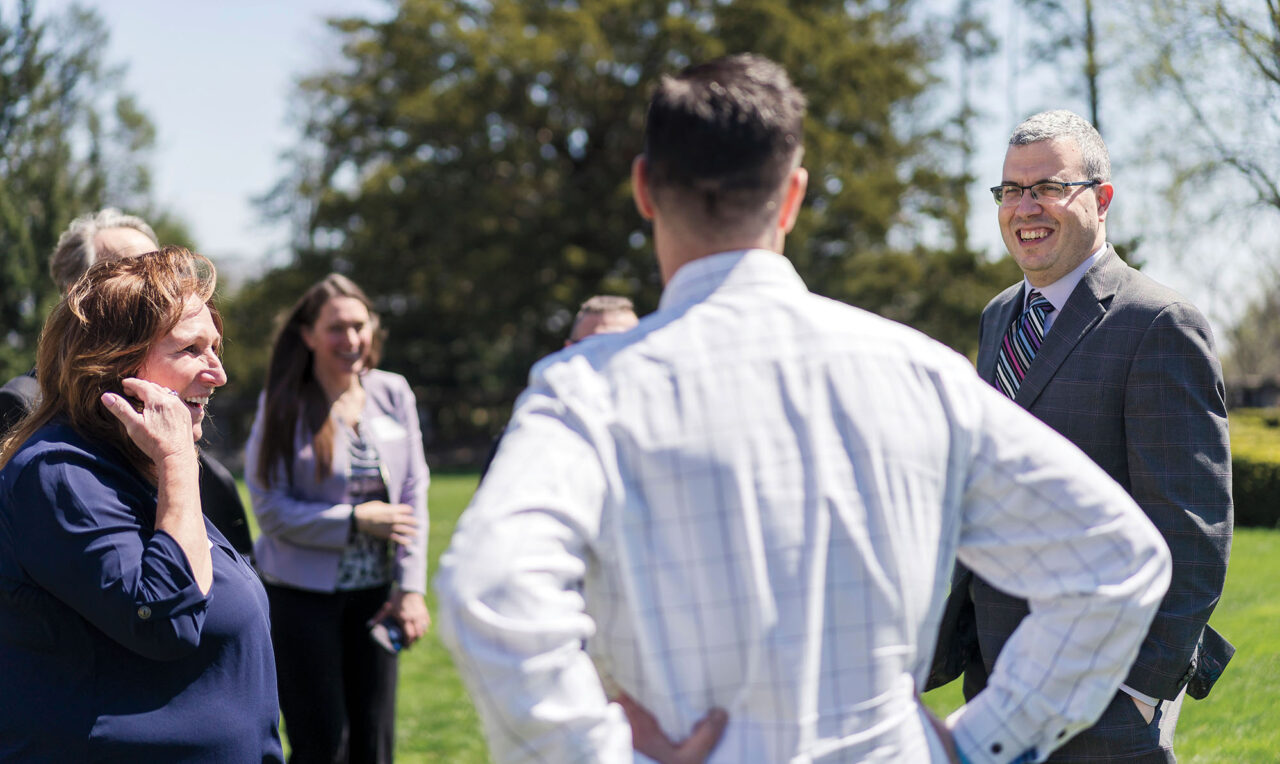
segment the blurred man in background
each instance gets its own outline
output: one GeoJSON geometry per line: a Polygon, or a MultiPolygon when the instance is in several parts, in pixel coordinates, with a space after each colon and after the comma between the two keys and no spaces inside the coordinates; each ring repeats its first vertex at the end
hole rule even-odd
{"type": "Polygon", "coordinates": [[[629,298],[613,295],[596,295],[585,301],[578,310],[569,336],[564,343],[566,348],[592,335],[624,332],[636,326],[638,319],[632,302],[629,298]]]}

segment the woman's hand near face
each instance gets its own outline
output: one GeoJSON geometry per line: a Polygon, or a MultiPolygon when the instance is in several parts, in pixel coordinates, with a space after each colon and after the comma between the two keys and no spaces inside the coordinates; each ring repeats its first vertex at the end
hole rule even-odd
{"type": "Polygon", "coordinates": [[[135,378],[127,378],[121,381],[125,394],[142,402],[142,411],[136,411],[124,397],[108,392],[102,396],[103,403],[125,426],[130,439],[160,468],[164,462],[172,458],[189,459],[194,463],[196,457],[191,415],[187,406],[174,392],[154,383],[135,378]]]}
{"type": "Polygon", "coordinates": [[[195,581],[203,594],[209,593],[213,579],[209,540],[206,532],[199,495],[198,468],[190,409],[179,397],[160,385],[134,378],[126,378],[122,383],[124,392],[142,402],[142,411],[136,411],[124,397],[109,392],[102,395],[102,402],[125,426],[129,437],[155,463],[158,492],[155,529],[169,534],[180,546],[188,559],[195,581]]]}
{"type": "Polygon", "coordinates": [[[357,530],[376,537],[390,540],[403,546],[408,546],[415,540],[418,529],[418,522],[411,506],[404,504],[391,504],[380,501],[369,501],[354,507],[357,530]]]}

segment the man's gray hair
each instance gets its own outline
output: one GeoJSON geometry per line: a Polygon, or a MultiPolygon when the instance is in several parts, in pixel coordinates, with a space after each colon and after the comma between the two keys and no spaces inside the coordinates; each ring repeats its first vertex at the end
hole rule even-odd
{"type": "Polygon", "coordinates": [[[139,217],[123,213],[119,209],[108,207],[97,212],[84,214],[72,220],[67,229],[60,237],[50,260],[49,268],[51,276],[61,292],[65,293],[68,289],[98,258],[95,243],[96,234],[101,230],[117,228],[130,228],[139,231],[159,247],[157,236],[149,225],[139,217]]]}
{"type": "Polygon", "coordinates": [[[586,318],[590,316],[603,316],[607,314],[626,313],[635,314],[633,303],[628,297],[614,295],[596,295],[583,302],[576,314],[570,328],[569,342],[576,342],[583,338],[577,336],[578,331],[586,318]]]}
{"type": "Polygon", "coordinates": [[[575,318],[575,322],[589,314],[602,314],[616,312],[634,312],[633,302],[625,296],[609,295],[596,295],[583,302],[575,318]]]}
{"type": "Polygon", "coordinates": [[[1075,142],[1081,151],[1084,172],[1087,180],[1111,182],[1111,168],[1108,150],[1102,138],[1093,125],[1082,117],[1068,110],[1053,110],[1039,113],[1027,118],[1014,129],[1008,145],[1026,145],[1056,139],[1069,139],[1075,142]]]}

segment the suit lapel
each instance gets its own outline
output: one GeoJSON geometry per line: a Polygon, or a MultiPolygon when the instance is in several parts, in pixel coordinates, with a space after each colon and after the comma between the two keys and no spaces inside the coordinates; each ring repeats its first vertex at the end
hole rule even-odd
{"type": "Polygon", "coordinates": [[[1046,335],[1039,351],[1031,364],[1014,400],[1025,409],[1030,409],[1045,387],[1077,345],[1104,316],[1115,293],[1118,282],[1126,267],[1108,243],[1105,253],[1101,254],[1097,263],[1087,271],[1068,299],[1061,312],[1046,335]]]}
{"type": "Polygon", "coordinates": [[[1014,288],[1008,289],[997,299],[997,303],[991,307],[992,316],[985,325],[977,361],[977,367],[980,377],[995,387],[995,371],[1000,345],[1008,328],[1020,313],[1025,301],[1025,287],[1020,283],[1014,288]]]}

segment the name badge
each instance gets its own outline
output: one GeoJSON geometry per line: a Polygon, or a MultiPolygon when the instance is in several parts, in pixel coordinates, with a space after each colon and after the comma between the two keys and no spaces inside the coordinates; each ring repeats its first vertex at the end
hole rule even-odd
{"type": "Polygon", "coordinates": [[[384,442],[402,440],[408,438],[408,430],[393,418],[386,415],[380,415],[370,420],[367,424],[368,431],[373,438],[384,442]]]}

